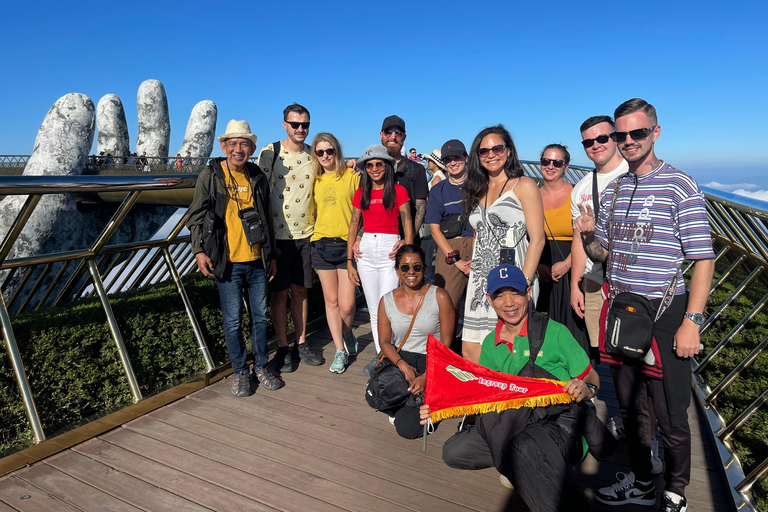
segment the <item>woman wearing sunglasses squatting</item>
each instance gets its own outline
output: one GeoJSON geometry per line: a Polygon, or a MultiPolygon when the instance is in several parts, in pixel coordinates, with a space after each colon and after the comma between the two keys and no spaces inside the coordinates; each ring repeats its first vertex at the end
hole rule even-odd
{"type": "Polygon", "coordinates": [[[323,292],[327,321],[336,351],[329,371],[339,374],[344,372],[348,363],[348,356],[357,354],[357,341],[351,329],[355,313],[355,288],[350,281],[347,269],[347,239],[353,211],[352,200],[360,182],[360,175],[347,168],[340,143],[331,133],[318,133],[314,138],[311,149],[315,157],[312,162],[315,177],[313,195],[316,206],[316,220],[311,242],[312,265],[319,277],[323,292]]]}
{"type": "Polygon", "coordinates": [[[398,286],[399,280],[392,262],[398,249],[405,244],[412,244],[414,236],[413,220],[411,216],[408,193],[402,186],[396,184],[394,167],[396,163],[383,145],[371,145],[356,162],[362,173],[361,187],[356,191],[352,202],[353,210],[348,234],[347,251],[347,269],[351,283],[355,285],[362,285],[368,307],[377,356],[363,370],[368,374],[375,364],[380,350],[377,327],[377,306],[382,296],[398,286]],[[360,252],[355,269],[354,263],[353,248],[356,237],[361,227],[365,230],[359,245],[360,252]],[[402,224],[406,241],[401,240],[398,233],[398,219],[402,224]]]}

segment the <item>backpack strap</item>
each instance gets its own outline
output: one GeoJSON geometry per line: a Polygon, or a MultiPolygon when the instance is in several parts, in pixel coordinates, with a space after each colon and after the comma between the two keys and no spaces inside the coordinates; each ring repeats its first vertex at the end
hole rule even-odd
{"type": "Polygon", "coordinates": [[[273,155],[271,163],[271,172],[274,171],[274,166],[277,159],[279,155],[281,150],[281,146],[280,141],[279,141],[272,143],[273,147],[273,155]]]}
{"type": "Polygon", "coordinates": [[[535,361],[540,351],[543,344],[549,318],[546,314],[535,311],[529,311],[528,326],[529,359],[524,368],[528,372],[530,372],[528,376],[535,377],[535,361]]]}

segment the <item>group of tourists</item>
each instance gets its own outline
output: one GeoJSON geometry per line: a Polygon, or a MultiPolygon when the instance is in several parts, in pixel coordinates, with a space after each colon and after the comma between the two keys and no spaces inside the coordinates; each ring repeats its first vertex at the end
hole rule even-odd
{"type": "Polygon", "coordinates": [[[459,431],[445,443],[443,458],[449,466],[462,469],[497,467],[503,484],[514,486],[532,510],[586,509],[584,498],[568,479],[569,466],[583,458],[582,435],[594,454],[605,448],[604,428],[590,405],[600,386],[594,367],[601,362],[610,364],[629,450],[630,471],[595,493],[596,500],[608,504],[656,505],[654,435],[658,424],[666,465],[662,511],[686,511],[684,492],[690,477],[690,435],[686,412],[690,399],[690,358],[699,351],[699,330],[715,265],[702,191],[691,177],[655,157],[654,144],[661,132],[654,107],[639,98],[620,104],[613,116],[592,116],[581,125],[582,146],[596,168],[573,186],[566,179],[571,156],[564,145],[551,143],[540,152],[541,180],[525,176],[511,135],[502,124],[482,129],[468,149],[455,138],[423,157],[428,167],[402,154],[407,132],[404,119],[391,115],[382,122],[379,144],[369,146],[358,159],[346,161],[336,136],[319,132],[309,145],[310,113],[295,102],[282,112],[286,139],[266,145],[253,164],[257,138],[246,121],[230,121],[219,139],[225,157],[214,159],[199,175],[188,222],[192,246],[201,273],[216,278],[220,296],[225,340],[233,368],[232,393],[240,398],[253,394],[242,325],[244,301],[249,309],[254,378],[263,389],[276,390],[286,385],[281,375],[295,370],[297,361],[314,367],[326,362],[306,341],[307,292],[316,272],[323,290],[327,320],[335,350],[330,372],[343,373],[359,350],[353,330],[356,286],[363,287],[376,354],[363,370],[371,374],[385,358],[401,372],[412,396],[403,404],[385,412],[401,437],[420,438],[430,410],[422,401],[426,377],[427,336],[431,335],[472,362],[506,374],[562,380],[573,404],[490,413],[462,420],[459,431]],[[616,327],[605,344],[615,298],[636,294],[657,313],[650,325],[648,354],[622,356],[610,344],[626,335],[616,327]],[[278,347],[270,363],[267,350],[267,288],[278,347]],[[683,258],[695,261],[688,291],[681,268],[683,258]],[[291,349],[287,336],[288,301],[297,343],[291,349]]]}

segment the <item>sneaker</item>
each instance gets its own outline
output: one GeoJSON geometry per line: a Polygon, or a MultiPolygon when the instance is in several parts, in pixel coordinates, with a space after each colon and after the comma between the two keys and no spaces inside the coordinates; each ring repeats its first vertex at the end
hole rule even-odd
{"type": "Polygon", "coordinates": [[[364,367],[363,372],[370,375],[378,360],[379,355],[377,354],[376,354],[370,363],[369,363],[364,367]]]}
{"type": "Polygon", "coordinates": [[[284,381],[278,376],[270,372],[266,365],[254,369],[254,373],[260,384],[267,390],[277,390],[281,388],[285,385],[284,381]]]}
{"type": "Polygon", "coordinates": [[[610,418],[606,425],[609,430],[615,439],[618,440],[625,438],[625,430],[621,416],[615,416],[610,418]]]}
{"type": "Polygon", "coordinates": [[[656,436],[651,436],[651,454],[652,470],[652,474],[656,475],[663,472],[663,463],[659,456],[659,442],[656,436]]]}
{"type": "Polygon", "coordinates": [[[282,373],[290,373],[294,371],[292,352],[290,345],[283,347],[278,347],[273,358],[269,364],[278,371],[282,373]]]}
{"type": "Polygon", "coordinates": [[[389,422],[393,427],[395,424],[395,416],[388,416],[389,422]]]}
{"type": "Polygon", "coordinates": [[[357,355],[358,349],[358,341],[351,329],[347,335],[343,337],[343,341],[347,352],[349,356],[353,356],[357,355]]]}
{"type": "Polygon", "coordinates": [[[656,504],[656,495],[655,486],[652,481],[645,484],[635,481],[635,477],[633,473],[626,474],[619,472],[616,476],[618,481],[610,486],[599,489],[595,494],[595,499],[602,503],[610,505],[621,505],[631,503],[642,505],[653,506],[656,504]]]}
{"type": "Polygon", "coordinates": [[[233,378],[231,391],[234,396],[241,397],[246,397],[251,395],[250,386],[250,377],[248,373],[235,373],[233,378]]]}
{"type": "Polygon", "coordinates": [[[334,360],[330,367],[330,372],[340,374],[345,371],[348,360],[347,354],[344,350],[336,349],[334,360]]]}
{"type": "Polygon", "coordinates": [[[509,489],[514,490],[514,487],[509,480],[509,479],[502,474],[500,474],[500,481],[503,486],[509,489]]]}
{"type": "Polygon", "coordinates": [[[661,512],[687,512],[687,501],[684,496],[680,496],[676,494],[669,491],[665,491],[662,500],[661,512]]]}
{"type": "Polygon", "coordinates": [[[310,366],[319,366],[324,363],[324,359],[319,354],[312,350],[308,342],[298,345],[298,352],[301,359],[304,363],[310,366]]]}

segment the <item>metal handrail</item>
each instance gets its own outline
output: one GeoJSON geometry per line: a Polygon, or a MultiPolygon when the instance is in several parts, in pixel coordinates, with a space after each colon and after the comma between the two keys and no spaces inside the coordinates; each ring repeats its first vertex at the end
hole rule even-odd
{"type": "MultiPolygon", "coordinates": [[[[142,399],[110,305],[108,294],[127,289],[133,289],[169,278],[173,280],[185,306],[199,348],[209,371],[213,370],[213,362],[181,281],[181,277],[196,270],[188,236],[181,236],[186,214],[165,239],[135,241],[123,244],[104,245],[143,191],[193,188],[197,177],[194,173],[162,175],[138,173],[134,175],[34,176],[0,177],[0,195],[30,195],[0,246],[0,271],[7,271],[4,288],[14,273],[26,269],[26,280],[37,266],[49,274],[59,272],[36,304],[30,297],[11,296],[8,304],[0,296],[0,323],[30,425],[37,443],[45,438],[14,337],[8,310],[21,299],[27,309],[36,309],[84,294],[98,296],[107,316],[111,335],[115,343],[135,401],[142,399]],[[127,192],[126,196],[113,217],[91,247],[70,251],[7,260],[10,249],[42,196],[48,194],[79,193],[86,192],[127,192]],[[54,297],[53,291],[65,275],[64,268],[56,269],[55,265],[79,265],[61,291],[54,297]]],[[[718,262],[727,257],[730,265],[713,285],[714,290],[728,283],[734,290],[700,329],[703,334],[756,282],[768,283],[768,203],[709,188],[703,186],[718,262]],[[741,270],[746,276],[737,279],[741,270]]],[[[756,510],[750,494],[751,488],[768,474],[768,459],[760,463],[746,477],[730,440],[766,402],[768,389],[729,423],[717,411],[717,401],[768,346],[768,340],[760,342],[718,382],[708,382],[703,372],[744,330],[745,325],[761,312],[768,299],[768,294],[731,326],[730,332],[699,360],[692,359],[694,394],[700,402],[714,435],[736,507],[740,510],[756,510]]],[[[538,180],[543,179],[538,161],[522,161],[526,174],[538,180]]],[[[572,165],[565,178],[574,183],[593,169],[572,165]]],[[[42,280],[32,281],[39,292],[42,280]]],[[[690,261],[684,268],[688,273],[693,266],[690,261]]]]}

